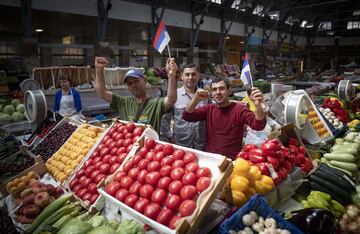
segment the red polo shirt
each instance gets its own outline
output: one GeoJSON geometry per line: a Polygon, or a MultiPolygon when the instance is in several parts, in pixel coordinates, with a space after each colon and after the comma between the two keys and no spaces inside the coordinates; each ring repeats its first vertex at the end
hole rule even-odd
{"type": "Polygon", "coordinates": [[[232,102],[228,107],[220,107],[215,104],[207,104],[196,109],[193,113],[189,113],[185,110],[182,114],[183,119],[190,122],[195,122],[203,120],[206,120],[206,142],[205,151],[215,153],[221,154],[235,160],[236,155],[241,149],[245,126],[246,125],[250,126],[253,129],[258,131],[263,130],[266,124],[266,118],[263,120],[257,120],[253,112],[251,112],[245,104],[235,103],[232,102]]]}

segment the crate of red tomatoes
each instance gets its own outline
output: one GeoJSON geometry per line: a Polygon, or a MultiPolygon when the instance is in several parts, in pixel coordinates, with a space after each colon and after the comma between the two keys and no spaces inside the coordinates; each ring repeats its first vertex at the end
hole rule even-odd
{"type": "Polygon", "coordinates": [[[143,137],[133,150],[115,173],[103,182],[103,188],[99,189],[100,194],[105,198],[105,210],[109,209],[112,213],[116,213],[120,210],[123,215],[125,213],[131,217],[140,221],[161,233],[196,233],[200,223],[206,212],[232,171],[232,162],[221,155],[208,153],[156,140],[148,137],[143,137]]]}
{"type": "Polygon", "coordinates": [[[66,188],[74,193],[76,198],[82,201],[84,206],[94,205],[99,197],[97,187],[100,182],[108,177],[117,170],[128,155],[133,146],[145,133],[154,134],[155,131],[151,129],[148,125],[138,124],[131,122],[116,120],[105,131],[101,140],[96,143],[88,153],[83,161],[78,166],[65,184],[66,188]]]}

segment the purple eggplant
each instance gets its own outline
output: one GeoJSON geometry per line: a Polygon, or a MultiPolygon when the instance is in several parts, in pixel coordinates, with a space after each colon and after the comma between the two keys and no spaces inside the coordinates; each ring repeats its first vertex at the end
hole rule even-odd
{"type": "Polygon", "coordinates": [[[313,208],[308,208],[303,210],[295,211],[291,212],[291,217],[287,220],[295,225],[304,232],[304,234],[318,233],[319,234],[332,234],[336,232],[336,224],[334,216],[328,211],[323,209],[313,208]]]}

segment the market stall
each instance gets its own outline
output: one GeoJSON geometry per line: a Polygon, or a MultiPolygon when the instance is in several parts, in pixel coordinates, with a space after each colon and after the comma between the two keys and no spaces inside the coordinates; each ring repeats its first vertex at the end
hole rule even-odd
{"type": "Polygon", "coordinates": [[[9,232],[32,233],[149,233],[340,233],[360,233],[358,218],[360,214],[358,175],[358,161],[360,146],[360,109],[358,99],[341,100],[335,91],[316,97],[302,90],[280,93],[268,103],[273,123],[260,133],[248,133],[246,141],[234,162],[221,155],[187,148],[161,141],[151,126],[114,119],[109,123],[94,125],[65,118],[56,122],[45,119],[25,141],[21,141],[2,128],[0,144],[2,202],[6,208],[1,219],[9,232]],[[4,218],[9,214],[10,219],[4,218]]]}

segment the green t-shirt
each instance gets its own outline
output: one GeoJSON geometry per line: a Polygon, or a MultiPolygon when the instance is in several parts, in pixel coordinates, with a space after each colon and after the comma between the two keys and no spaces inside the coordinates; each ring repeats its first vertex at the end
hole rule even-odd
{"type": "MultiPolygon", "coordinates": [[[[161,119],[165,112],[164,101],[164,97],[151,97],[148,101],[137,123],[147,124],[151,125],[159,134],[160,128],[161,119]]],[[[133,121],[137,112],[141,105],[141,103],[137,103],[134,98],[135,97],[129,96],[121,96],[114,94],[112,96],[112,101],[110,107],[116,110],[120,115],[120,119],[128,121],[133,121]]]]}

